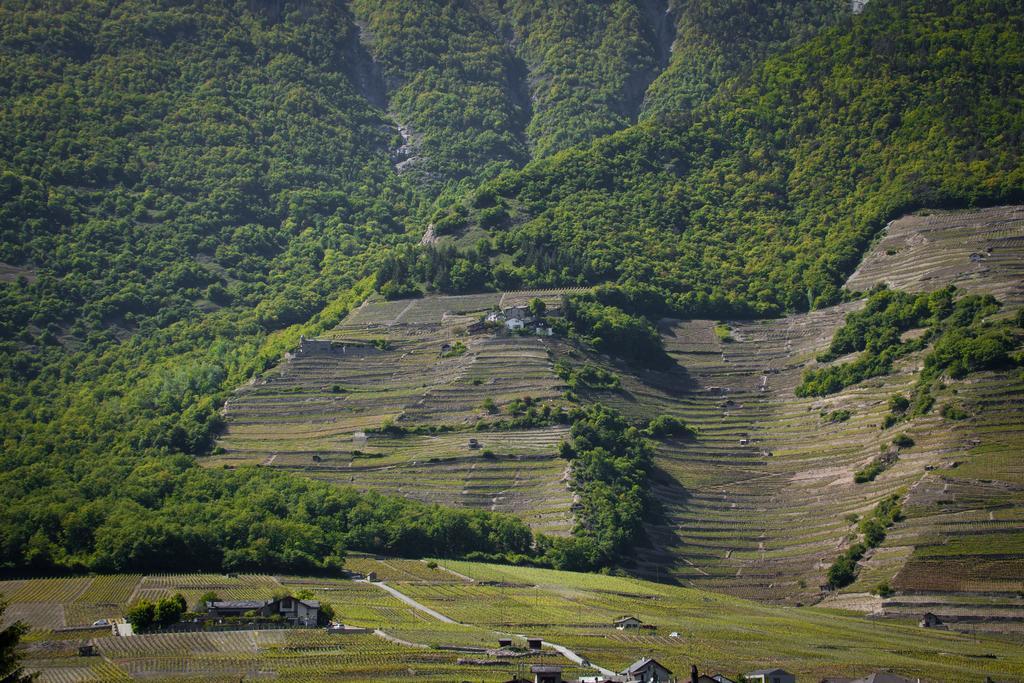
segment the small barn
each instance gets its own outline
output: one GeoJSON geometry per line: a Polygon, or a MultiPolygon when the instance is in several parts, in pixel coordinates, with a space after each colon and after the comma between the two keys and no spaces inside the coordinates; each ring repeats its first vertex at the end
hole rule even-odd
{"type": "Polygon", "coordinates": [[[944,629],[947,627],[938,616],[930,612],[926,612],[919,621],[919,627],[923,628],[944,629]]]}
{"type": "Polygon", "coordinates": [[[633,616],[624,616],[614,621],[613,624],[618,630],[623,630],[633,628],[640,628],[643,622],[639,619],[633,616]]]}

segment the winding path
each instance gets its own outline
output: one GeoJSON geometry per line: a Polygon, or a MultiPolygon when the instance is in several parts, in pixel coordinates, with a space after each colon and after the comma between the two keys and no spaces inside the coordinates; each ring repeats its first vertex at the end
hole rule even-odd
{"type": "Polygon", "coordinates": [[[374,582],[371,584],[381,588],[393,596],[410,606],[429,615],[442,622],[452,624],[458,624],[460,623],[426,606],[383,582],[374,582]]]}
{"type": "MultiPolygon", "coordinates": [[[[442,614],[383,582],[370,582],[362,578],[360,581],[381,588],[404,603],[442,622],[451,624],[466,625],[442,614]]],[[[616,676],[616,672],[599,666],[586,659],[567,647],[547,641],[542,641],[542,644],[558,652],[567,659],[576,664],[593,668],[605,676],[616,676]]],[[[387,635],[382,632],[376,633],[394,642],[399,642],[393,636],[387,635]]],[[[524,638],[523,634],[512,634],[524,638]]]]}

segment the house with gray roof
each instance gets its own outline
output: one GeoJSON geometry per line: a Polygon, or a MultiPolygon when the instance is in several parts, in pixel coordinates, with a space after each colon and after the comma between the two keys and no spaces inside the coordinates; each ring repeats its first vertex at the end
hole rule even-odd
{"type": "Polygon", "coordinates": [[[625,670],[621,672],[625,679],[630,683],[667,683],[672,680],[672,672],[668,669],[652,658],[645,657],[636,661],[625,670]]]}
{"type": "Polygon", "coordinates": [[[294,625],[309,626],[317,626],[320,620],[320,603],[316,600],[300,599],[289,596],[279,598],[256,601],[206,601],[207,616],[211,618],[236,618],[251,615],[263,618],[279,617],[294,625]]]}
{"type": "Polygon", "coordinates": [[[775,669],[761,669],[746,674],[745,677],[748,683],[795,683],[796,676],[782,669],[775,669]]]}

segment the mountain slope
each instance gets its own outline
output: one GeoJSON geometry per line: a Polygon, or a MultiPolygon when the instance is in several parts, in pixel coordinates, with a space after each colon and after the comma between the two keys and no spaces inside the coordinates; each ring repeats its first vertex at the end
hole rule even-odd
{"type": "MultiPolygon", "coordinates": [[[[911,3],[871,3],[849,28],[835,28],[784,55],[770,59],[745,81],[735,82],[698,113],[665,122],[651,121],[601,140],[589,148],[567,151],[486,184],[480,195],[497,198],[511,217],[490,230],[500,251],[512,255],[498,279],[506,286],[551,286],[615,281],[637,287],[650,284],[678,313],[725,312],[759,313],[799,310],[837,301],[840,287],[874,233],[908,208],[1002,201],[1019,195],[1022,187],[1021,140],[1021,17],[1014,3],[911,3]]],[[[469,219],[492,219],[487,202],[469,219]]]]}
{"type": "MultiPolygon", "coordinates": [[[[689,77],[667,77],[649,102],[659,115],[583,147],[554,151],[632,121],[641,87],[667,62],[655,3],[539,8],[527,3],[201,3],[7,3],[0,11],[0,278],[0,372],[4,549],[10,567],[95,567],[106,561],[91,530],[105,527],[116,550],[131,558],[132,521],[157,519],[151,539],[169,559],[185,534],[175,508],[203,481],[217,491],[218,515],[230,512],[230,494],[249,477],[268,486],[287,481],[304,501],[337,492],[264,473],[199,472],[185,455],[208,454],[224,422],[220,410],[231,389],[255,377],[307,336],[331,329],[377,285],[387,297],[429,288],[460,291],[617,282],[611,302],[648,317],[772,314],[825,306],[847,297],[840,287],[884,222],[910,207],[991,204],[1021,195],[1022,21],[1018,2],[872,2],[861,16],[797,47],[786,42],[806,15],[811,27],[836,21],[830,9],[752,12],[776,18],[762,45],[743,21],[744,53],[754,59],[785,44],[786,52],[751,70],[744,56],[701,77],[694,109],[672,115],[689,77]],[[411,146],[426,183],[408,182],[398,149],[407,122],[411,146]],[[131,503],[111,514],[122,481],[137,480],[131,503]],[[416,247],[424,225],[433,220],[441,245],[416,247]],[[584,26],[598,33],[564,41],[584,26]],[[516,169],[535,153],[552,155],[516,169]]],[[[734,25],[689,3],[672,14],[720,38],[734,25]]],[[[472,518],[510,524],[521,542],[523,526],[482,512],[472,518]]],[[[261,520],[279,510],[279,493],[257,511],[261,520]]],[[[308,525],[316,505],[295,512],[308,525]]],[[[676,52],[690,44],[681,30],[676,52]]]]}

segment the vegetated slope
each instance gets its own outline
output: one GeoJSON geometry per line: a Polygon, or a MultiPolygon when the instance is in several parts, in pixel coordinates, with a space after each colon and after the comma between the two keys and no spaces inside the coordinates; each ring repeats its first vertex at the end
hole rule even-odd
{"type": "Polygon", "coordinates": [[[400,171],[410,173],[420,184],[437,189],[452,180],[489,178],[504,168],[518,168],[526,161],[579,145],[635,124],[642,106],[673,118],[711,95],[721,83],[783,48],[789,38],[806,37],[850,14],[848,2],[797,2],[781,8],[765,2],[719,4],[707,1],[680,3],[681,9],[664,0],[603,0],[596,2],[478,1],[458,3],[355,0],[351,5],[361,27],[360,40],[374,62],[371,71],[379,77],[387,108],[401,128],[404,143],[394,158],[400,171]],[[682,33],[676,35],[677,14],[682,33]]]}
{"type": "Polygon", "coordinates": [[[376,573],[378,580],[458,623],[447,623],[402,602],[378,584],[347,579],[257,574],[112,575],[0,582],[0,591],[13,599],[7,614],[25,618],[35,629],[24,651],[28,669],[42,671],[41,681],[139,677],[180,678],[188,676],[219,681],[273,674],[285,680],[409,680],[507,680],[515,670],[533,664],[561,665],[572,676],[594,675],[594,668],[574,664],[550,647],[509,657],[495,649],[498,638],[511,638],[515,647],[525,649],[524,633],[571,648],[593,665],[620,671],[643,655],[654,657],[674,671],[684,671],[693,663],[706,672],[721,671],[732,677],[771,663],[812,681],[825,676],[860,676],[883,669],[927,680],[1017,679],[1024,671],[1024,656],[1016,643],[993,638],[920,629],[909,623],[881,622],[825,610],[780,608],[713,593],[628,578],[442,560],[436,567],[422,561],[355,555],[347,562],[352,572],[376,573]],[[117,617],[136,598],[154,600],[180,593],[191,608],[209,590],[223,599],[265,599],[276,593],[310,591],[316,599],[331,604],[339,621],[379,632],[341,635],[310,629],[142,634],[127,638],[110,638],[109,627],[82,630],[95,619],[117,617]],[[616,631],[611,622],[624,614],[634,615],[655,630],[616,631]],[[78,645],[95,644],[102,657],[75,657],[78,645]],[[64,625],[80,627],[76,633],[53,633],[64,625]]]}
{"type": "Polygon", "coordinates": [[[511,49],[475,3],[420,2],[355,0],[351,5],[363,29],[361,38],[381,72],[390,110],[405,132],[408,147],[399,161],[401,169],[413,170],[421,181],[436,186],[468,176],[474,176],[490,164],[520,164],[528,157],[523,131],[529,116],[528,105],[511,49]]]}
{"type": "Polygon", "coordinates": [[[133,449],[168,447],[192,453],[208,447],[212,397],[226,377],[252,361],[267,332],[310,319],[355,279],[354,257],[395,229],[406,198],[387,163],[384,119],[359,96],[347,78],[346,51],[355,29],[344,13],[331,7],[300,14],[285,6],[283,16],[203,3],[161,10],[148,3],[120,4],[114,9],[97,2],[52,9],[6,5],[0,12],[4,104],[0,119],[3,206],[1,260],[32,274],[2,287],[3,393],[19,399],[4,406],[12,415],[3,422],[10,456],[25,464],[66,446],[111,448],[131,440],[133,449]],[[161,394],[161,381],[183,384],[161,394]]]}
{"type": "MultiPolygon", "coordinates": [[[[825,397],[798,398],[793,392],[806,368],[821,366],[813,358],[825,348],[847,314],[863,306],[859,301],[774,320],[726,322],[728,332],[714,321],[664,322],[666,348],[680,367],[670,374],[623,375],[623,399],[608,401],[628,414],[673,413],[699,428],[697,438],[659,446],[654,493],[664,506],[665,522],[649,526],[653,550],[637,553],[637,570],[651,576],[670,574],[685,583],[763,600],[805,602],[821,598],[828,568],[862,533],[858,525],[891,493],[900,495],[903,516],[856,568],[856,582],[827,597],[830,604],[918,617],[928,609],[949,622],[965,621],[973,628],[1020,631],[1024,522],[1024,481],[1021,468],[1022,382],[1019,369],[978,371],[960,379],[946,375],[932,391],[936,405],[921,416],[898,415],[895,425],[885,426],[896,394],[912,399],[930,346],[897,360],[891,373],[865,380],[825,397]],[[883,583],[899,593],[895,598],[872,597],[883,583]]],[[[951,283],[968,293],[995,293],[1005,304],[998,318],[1015,319],[1024,304],[1024,207],[907,216],[892,224],[848,284],[862,290],[884,281],[914,291],[935,291],[951,283]]]]}
{"type": "Polygon", "coordinates": [[[664,0],[635,1],[619,0],[585,3],[560,2],[554,3],[520,0],[506,4],[505,12],[517,54],[526,66],[531,106],[531,116],[526,131],[534,157],[541,157],[622,129],[634,123],[647,86],[665,65],[672,31],[672,17],[664,0]]]}
{"type": "Polygon", "coordinates": [[[825,27],[848,24],[845,20],[851,15],[851,3],[844,0],[805,0],[782,3],[759,3],[746,0],[689,0],[672,4],[675,17],[675,34],[668,66],[649,87],[644,97],[642,117],[661,116],[671,117],[693,110],[711,97],[719,86],[732,77],[743,73],[769,56],[809,39],[825,27]]]}
{"type": "MultiPolygon", "coordinates": [[[[161,473],[123,504],[149,510],[124,515],[140,523],[170,497],[172,492],[189,490],[189,468],[167,456],[207,452],[220,425],[217,409],[226,389],[247,380],[297,341],[301,329],[312,334],[332,325],[367,292],[356,282],[389,243],[410,241],[420,198],[395,175],[392,154],[401,139],[382,110],[383,75],[362,47],[356,22],[345,8],[330,3],[188,3],[165,8],[146,3],[7,3],[0,12],[1,80],[0,243],[3,425],[4,558],[13,565],[93,562],[97,531],[110,519],[117,485],[143,464],[161,473]]],[[[495,102],[523,100],[514,87],[495,102]]],[[[463,25],[454,19],[446,25],[454,35],[463,25]]],[[[425,82],[424,102],[435,92],[425,82]]]]}
{"type": "MultiPolygon", "coordinates": [[[[362,98],[356,85],[355,27],[345,11],[332,4],[195,3],[165,8],[140,3],[5,3],[0,12],[0,199],[0,255],[8,277],[0,289],[0,391],[3,397],[0,538],[2,568],[34,571],[248,566],[335,567],[355,528],[344,513],[363,504],[385,524],[362,540],[403,543],[418,524],[398,512],[416,510],[425,525],[457,513],[374,496],[367,498],[277,473],[201,471],[185,454],[206,452],[221,424],[217,400],[298,340],[298,335],[329,327],[368,294],[367,284],[356,284],[372,246],[392,240],[411,199],[390,166],[388,121],[362,98]],[[247,530],[234,534],[229,517],[247,530]]],[[[478,511],[478,519],[516,521],[478,511]]]]}
{"type": "Polygon", "coordinates": [[[732,83],[692,116],[646,122],[582,148],[566,151],[485,184],[470,202],[469,225],[487,224],[499,251],[512,256],[495,264],[494,280],[503,287],[564,285],[616,281],[637,289],[646,284],[678,314],[777,313],[833,303],[872,235],[907,208],[999,202],[1019,195],[1024,184],[1020,152],[1023,135],[1021,17],[1015,2],[919,2],[872,2],[850,25],[831,29],[785,54],[770,58],[747,78],[732,83]]]}

